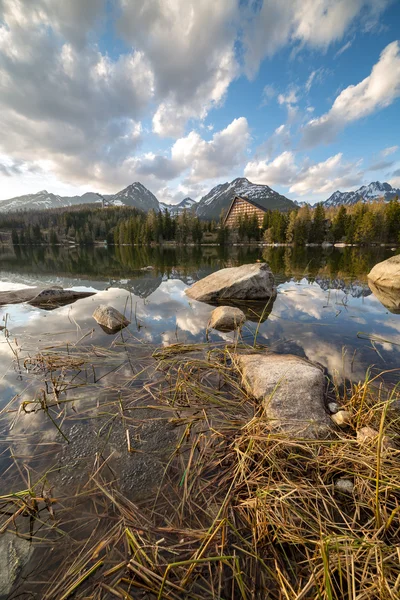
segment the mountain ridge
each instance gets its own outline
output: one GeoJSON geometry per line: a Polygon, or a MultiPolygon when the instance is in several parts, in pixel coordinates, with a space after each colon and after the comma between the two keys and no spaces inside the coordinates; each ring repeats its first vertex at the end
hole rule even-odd
{"type": "Polygon", "coordinates": [[[351,206],[360,201],[367,202],[372,202],[383,198],[385,202],[387,202],[396,196],[400,196],[400,188],[394,188],[386,182],[375,181],[370,183],[371,184],[361,186],[358,190],[346,192],[342,192],[338,190],[331,195],[328,199],[323,202],[324,207],[333,207],[342,205],[351,206]]]}
{"type": "Polygon", "coordinates": [[[235,196],[245,196],[262,206],[263,208],[272,210],[279,209],[283,211],[287,211],[296,208],[295,203],[266,185],[260,184],[254,184],[247,179],[242,177],[223,184],[219,184],[213,188],[199,201],[196,211],[197,216],[202,219],[210,219],[219,220],[222,209],[227,211],[232,201],[235,196]]]}

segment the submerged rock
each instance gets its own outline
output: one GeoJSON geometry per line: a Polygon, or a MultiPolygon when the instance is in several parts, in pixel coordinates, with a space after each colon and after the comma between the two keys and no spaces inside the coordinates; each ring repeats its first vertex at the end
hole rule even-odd
{"type": "Polygon", "coordinates": [[[384,288],[377,285],[370,280],[369,282],[369,286],[374,295],[381,303],[381,304],[391,312],[395,314],[400,314],[400,288],[384,288]]]}
{"type": "Polygon", "coordinates": [[[88,297],[94,295],[94,292],[83,292],[71,290],[65,290],[57,285],[49,288],[27,288],[19,290],[0,292],[0,305],[24,303],[26,302],[33,306],[49,310],[72,303],[79,299],[88,297]]]}
{"type": "Polygon", "coordinates": [[[216,308],[212,313],[210,318],[209,327],[217,330],[224,331],[231,331],[235,329],[239,328],[243,325],[246,320],[246,317],[243,311],[238,308],[227,306],[222,306],[216,308]]]}
{"type": "Polygon", "coordinates": [[[400,294],[400,255],[396,255],[375,265],[368,275],[369,280],[374,284],[380,288],[387,288],[399,290],[400,294]]]}
{"type": "Polygon", "coordinates": [[[288,433],[290,437],[300,436],[304,438],[321,438],[329,436],[332,430],[331,422],[324,405],[324,391],[325,385],[324,374],[319,368],[305,360],[294,355],[260,354],[236,355],[237,363],[242,373],[243,382],[252,395],[262,402],[267,416],[270,420],[273,427],[288,433]]]}
{"type": "Polygon", "coordinates": [[[184,292],[191,298],[202,302],[215,303],[227,300],[264,300],[276,296],[276,289],[273,274],[269,267],[266,263],[257,263],[222,269],[204,278],[197,282],[184,292]]]}
{"type": "Polygon", "coordinates": [[[10,594],[13,586],[21,570],[28,561],[31,555],[32,549],[31,543],[27,540],[16,536],[16,535],[6,531],[6,532],[0,535],[0,598],[5,598],[10,594]]]}
{"type": "Polygon", "coordinates": [[[93,317],[100,326],[108,333],[114,333],[124,328],[130,324],[130,321],[121,313],[113,307],[104,305],[100,305],[94,310],[93,317]]]}

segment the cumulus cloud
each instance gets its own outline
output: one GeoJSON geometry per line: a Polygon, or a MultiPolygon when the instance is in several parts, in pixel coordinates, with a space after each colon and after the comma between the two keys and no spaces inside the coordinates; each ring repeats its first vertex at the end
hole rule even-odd
{"type": "Polygon", "coordinates": [[[204,118],[210,109],[222,101],[230,83],[238,71],[234,50],[239,13],[237,0],[201,0],[176,0],[170,3],[163,0],[120,0],[121,8],[121,17],[118,23],[118,28],[127,43],[144,51],[150,62],[155,76],[156,96],[162,99],[153,117],[153,130],[161,136],[177,136],[183,133],[185,123],[191,118],[204,118]]]}
{"type": "Polygon", "coordinates": [[[272,161],[251,161],[245,166],[244,175],[254,182],[272,185],[281,185],[289,188],[289,192],[301,196],[308,194],[328,194],[341,187],[348,188],[360,184],[362,180],[362,174],[360,170],[361,162],[344,162],[342,152],[318,163],[312,163],[307,159],[302,165],[297,164],[294,153],[286,150],[272,161]]]}
{"type": "MultiPolygon", "coordinates": [[[[245,162],[250,135],[247,121],[242,116],[207,141],[197,133],[211,109],[222,105],[231,82],[241,73],[254,74],[261,60],[279,50],[284,44],[324,48],[340,39],[358,15],[361,24],[379,14],[388,0],[289,0],[278,3],[272,0],[241,2],[237,0],[118,0],[112,3],[105,0],[0,0],[0,154],[7,158],[0,163],[2,180],[30,177],[33,182],[44,172],[48,181],[56,181],[60,185],[97,187],[103,191],[114,191],[137,178],[164,190],[166,182],[182,176],[187,189],[199,187],[201,182],[225,175],[245,162]],[[140,153],[145,132],[140,123],[151,120],[155,135],[173,137],[170,151],[140,153]],[[118,37],[118,50],[111,44],[108,54],[104,49],[112,28],[118,37]]],[[[289,111],[289,121],[294,120],[300,91],[296,88],[290,88],[277,99],[289,111]]],[[[274,136],[274,144],[287,148],[291,140],[288,125],[274,136]]],[[[278,93],[268,84],[264,90],[264,102],[278,93]]],[[[315,73],[308,86],[317,81],[315,73]]]]}
{"type": "Polygon", "coordinates": [[[86,29],[94,20],[103,2],[89,0],[81,14],[79,0],[72,0],[67,7],[51,0],[34,3],[17,0],[9,0],[2,5],[2,20],[0,30],[0,150],[18,161],[47,160],[59,178],[79,182],[98,179],[104,161],[109,165],[117,163],[136,149],[141,139],[140,119],[154,93],[153,74],[144,53],[137,51],[120,55],[116,61],[102,54],[95,45],[81,46],[86,29]],[[63,36],[69,33],[76,19],[77,29],[67,41],[63,36]],[[82,14],[82,23],[77,17],[82,14]]]}
{"type": "Polygon", "coordinates": [[[245,59],[247,72],[250,76],[255,74],[263,58],[270,57],[287,43],[291,43],[325,50],[329,45],[342,39],[346,31],[358,20],[357,26],[362,28],[367,25],[369,29],[391,0],[325,0],[288,0],[280,2],[273,0],[265,0],[261,3],[255,0],[250,3],[251,9],[247,24],[244,29],[243,43],[245,50],[245,59]]]}
{"type": "Polygon", "coordinates": [[[246,150],[250,140],[249,130],[247,121],[243,116],[232,121],[225,129],[214,133],[212,139],[208,141],[204,140],[197,131],[192,131],[186,136],[177,139],[171,148],[169,157],[148,154],[133,160],[135,172],[139,175],[146,175],[152,177],[154,181],[158,183],[176,178],[180,175],[185,175],[185,186],[192,186],[201,182],[228,174],[236,167],[244,162],[246,150]]]}
{"type": "Polygon", "coordinates": [[[383,51],[378,62],[374,66],[370,75],[356,85],[352,85],[343,90],[335,100],[331,109],[325,114],[318,118],[309,121],[303,130],[303,143],[305,147],[311,147],[321,143],[328,143],[335,139],[338,132],[350,123],[366,116],[381,108],[389,106],[400,94],[400,43],[396,41],[389,44],[383,51]]]}

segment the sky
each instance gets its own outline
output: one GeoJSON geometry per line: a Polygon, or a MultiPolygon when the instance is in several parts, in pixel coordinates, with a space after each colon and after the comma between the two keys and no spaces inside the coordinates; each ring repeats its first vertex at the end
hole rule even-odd
{"type": "Polygon", "coordinates": [[[150,189],[160,201],[175,204],[188,195],[197,201],[216,184],[245,176],[252,182],[266,184],[291,199],[313,203],[327,198],[336,190],[348,191],[379,179],[400,188],[400,0],[28,0],[0,0],[0,200],[45,189],[64,196],[92,191],[115,193],[136,180],[150,189]]]}

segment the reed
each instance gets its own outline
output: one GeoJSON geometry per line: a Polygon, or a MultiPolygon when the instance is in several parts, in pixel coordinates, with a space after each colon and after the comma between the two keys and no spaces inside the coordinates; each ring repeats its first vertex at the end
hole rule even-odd
{"type": "MultiPolygon", "coordinates": [[[[37,577],[34,572],[28,589],[38,589],[43,600],[75,598],[221,599],[350,600],[397,599],[400,595],[400,452],[396,447],[400,437],[400,415],[394,408],[400,397],[397,388],[387,389],[380,379],[367,374],[364,382],[334,384],[328,393],[353,414],[352,425],[326,440],[310,441],[291,439],[272,431],[261,407],[242,387],[231,353],[243,350],[243,343],[214,347],[207,344],[186,347],[178,344],[161,349],[143,347],[138,361],[138,343],[127,339],[118,347],[107,349],[86,348],[51,349],[28,362],[40,388],[51,382],[47,408],[37,403],[34,410],[50,411],[59,428],[81,384],[88,394],[105,388],[107,395],[95,408],[108,416],[104,423],[120,419],[127,428],[140,408],[154,412],[154,419],[176,427],[176,444],[163,458],[163,473],[148,494],[134,502],[119,490],[118,474],[111,475],[106,468],[109,456],[97,454],[85,485],[67,495],[53,497],[46,485],[51,473],[41,474],[25,488],[0,498],[0,528],[16,530],[45,550],[52,560],[37,577]],[[357,428],[371,426],[379,432],[375,442],[360,444],[356,438],[357,428]],[[334,485],[338,478],[350,479],[354,487],[352,493],[341,493],[334,485]],[[117,377],[119,398],[111,398],[117,377]],[[22,523],[27,516],[32,522],[30,531],[22,523]]],[[[126,453],[134,445],[128,434],[126,453]]]]}

